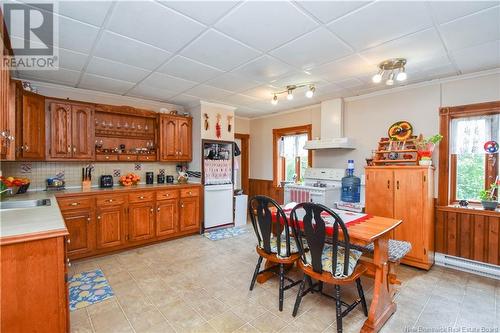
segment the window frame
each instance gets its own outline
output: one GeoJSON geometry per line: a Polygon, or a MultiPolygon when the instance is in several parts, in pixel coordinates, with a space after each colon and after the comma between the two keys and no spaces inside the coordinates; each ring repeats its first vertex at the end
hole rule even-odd
{"type": "MultiPolygon", "coordinates": [[[[277,128],[273,129],[273,183],[274,187],[280,187],[280,183],[285,179],[283,177],[285,173],[285,163],[284,158],[279,156],[279,146],[278,142],[283,136],[292,135],[307,134],[308,140],[312,140],[312,125],[310,124],[305,125],[283,128],[277,128]]],[[[308,150],[308,167],[312,167],[313,155],[311,150],[308,150]]],[[[296,158],[295,163],[296,169],[299,168],[300,171],[300,158],[296,158]]]]}
{"type": "MultiPolygon", "coordinates": [[[[457,203],[456,192],[456,176],[457,164],[456,155],[450,155],[451,131],[451,123],[453,119],[478,116],[500,114],[500,101],[489,102],[451,107],[442,107],[439,109],[440,121],[440,134],[444,136],[439,148],[439,167],[438,206],[446,206],[457,203]]],[[[488,164],[488,158],[485,158],[485,164],[486,171],[485,178],[485,185],[489,186],[490,181],[489,177],[491,172],[497,171],[498,165],[493,168],[488,164]]],[[[497,161],[499,156],[497,152],[497,161]]]]}

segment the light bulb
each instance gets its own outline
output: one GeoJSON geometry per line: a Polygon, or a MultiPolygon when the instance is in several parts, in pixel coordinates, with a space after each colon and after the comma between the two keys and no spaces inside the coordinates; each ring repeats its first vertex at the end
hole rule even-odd
{"type": "Polygon", "coordinates": [[[277,105],[278,103],[278,99],[277,95],[274,95],[271,101],[272,106],[273,105],[277,105]]]}
{"type": "Polygon", "coordinates": [[[372,81],[375,83],[380,83],[382,79],[382,73],[378,73],[376,74],[372,77],[372,81]]]}
{"type": "Polygon", "coordinates": [[[407,75],[405,71],[404,70],[404,69],[398,73],[396,77],[396,80],[399,81],[405,81],[407,79],[407,75]]]}
{"type": "Polygon", "coordinates": [[[290,89],[289,88],[287,96],[287,100],[293,100],[294,96],[293,95],[293,91],[294,90],[290,89]]]}
{"type": "Polygon", "coordinates": [[[315,88],[314,86],[310,86],[305,95],[308,98],[312,98],[315,92],[315,88]]]}
{"type": "Polygon", "coordinates": [[[395,73],[391,72],[386,82],[386,85],[390,86],[394,85],[394,74],[395,73]]]}

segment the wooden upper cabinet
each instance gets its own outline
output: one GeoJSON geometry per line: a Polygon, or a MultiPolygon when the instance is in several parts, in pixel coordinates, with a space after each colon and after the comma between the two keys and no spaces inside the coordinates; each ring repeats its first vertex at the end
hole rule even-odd
{"type": "Polygon", "coordinates": [[[160,159],[163,161],[190,161],[192,158],[192,118],[169,115],[160,115],[160,131],[159,135],[160,139],[160,159]]]}
{"type": "MultiPolygon", "coordinates": [[[[9,71],[4,62],[0,62],[0,67],[0,159],[5,160],[15,160],[15,102],[15,83],[11,80],[9,71]]],[[[0,55],[6,54],[7,50],[4,48],[3,43],[0,43],[0,55]]]]}
{"type": "Polygon", "coordinates": [[[366,212],[372,215],[384,217],[393,217],[394,213],[394,190],[393,192],[394,177],[392,169],[387,170],[379,169],[373,170],[367,169],[365,178],[366,180],[366,212]]]}
{"type": "Polygon", "coordinates": [[[95,155],[94,142],[94,111],[91,107],[83,105],[72,105],[72,158],[85,160],[94,159],[95,155]]]}
{"type": "Polygon", "coordinates": [[[66,103],[52,102],[49,109],[50,115],[46,118],[50,120],[50,132],[48,135],[50,146],[48,155],[50,159],[61,159],[90,160],[94,159],[95,154],[94,145],[94,109],[89,105],[66,103]]]}
{"type": "Polygon", "coordinates": [[[44,96],[24,91],[20,87],[17,92],[19,95],[17,99],[18,100],[16,125],[17,129],[16,137],[17,135],[17,158],[29,160],[45,160],[45,100],[44,96]]]}

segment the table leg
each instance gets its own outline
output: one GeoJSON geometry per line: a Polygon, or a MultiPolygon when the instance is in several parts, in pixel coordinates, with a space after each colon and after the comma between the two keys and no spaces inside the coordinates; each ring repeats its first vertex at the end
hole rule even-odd
{"type": "Polygon", "coordinates": [[[389,318],[396,310],[396,305],[391,297],[392,292],[388,277],[389,272],[388,253],[388,235],[375,240],[373,262],[376,266],[373,296],[369,311],[368,318],[365,322],[361,330],[362,333],[373,332],[378,332],[389,318]]]}

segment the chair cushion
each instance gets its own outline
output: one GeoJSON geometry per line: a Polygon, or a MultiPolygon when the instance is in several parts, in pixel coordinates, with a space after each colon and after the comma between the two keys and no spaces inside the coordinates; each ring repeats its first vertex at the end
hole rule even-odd
{"type": "MultiPolygon", "coordinates": [[[[322,256],[322,265],[323,271],[329,272],[336,278],[341,279],[349,277],[354,271],[356,267],[358,261],[362,254],[362,252],[354,249],[350,249],[349,253],[349,257],[348,272],[346,276],[344,273],[344,265],[345,249],[339,245],[337,255],[337,261],[335,269],[332,266],[333,259],[332,258],[332,245],[326,245],[323,249],[322,256]]],[[[312,266],[312,261],[311,257],[310,252],[306,252],[306,258],[308,262],[306,265],[312,266]]]]}
{"type": "MultiPolygon", "coordinates": [[[[389,259],[389,261],[394,262],[399,262],[404,256],[410,252],[412,247],[410,242],[409,244],[409,242],[390,239],[388,243],[389,259]]],[[[371,243],[364,247],[369,251],[367,252],[373,253],[374,251],[374,245],[375,244],[371,243]]]]}
{"type": "MultiPolygon", "coordinates": [[[[280,245],[280,251],[278,256],[277,237],[272,237],[270,241],[271,252],[276,254],[278,257],[285,258],[286,256],[286,237],[283,233],[281,236],[280,245]]],[[[293,236],[290,236],[290,255],[298,253],[299,251],[294,238],[293,236]]],[[[260,242],[259,247],[263,249],[264,249],[264,246],[262,242],[260,242]]]]}

